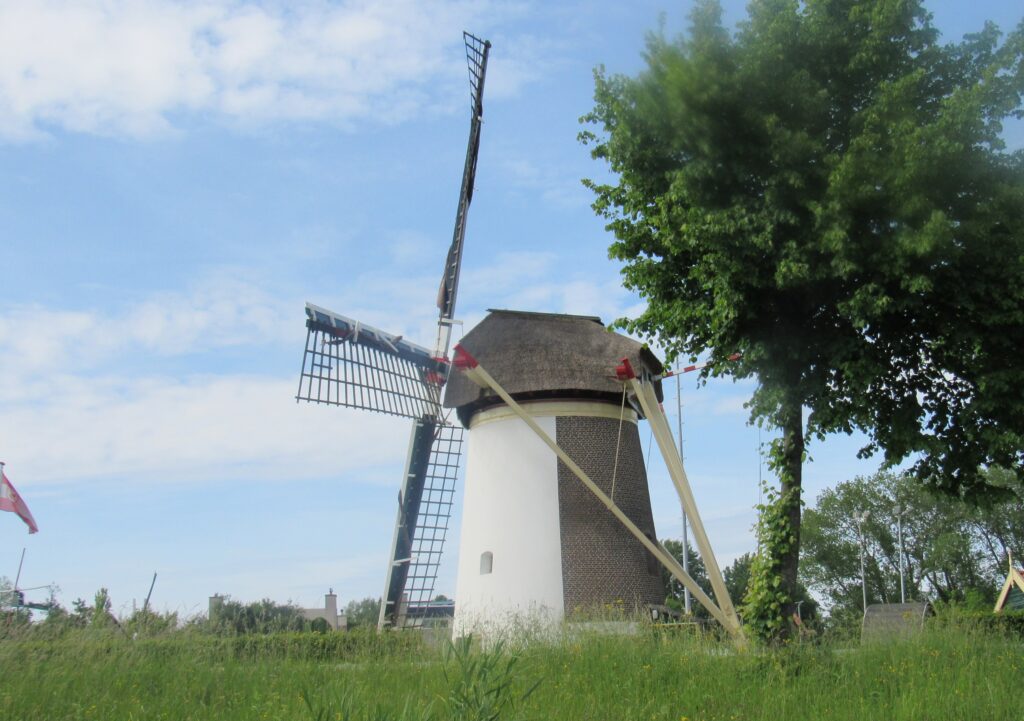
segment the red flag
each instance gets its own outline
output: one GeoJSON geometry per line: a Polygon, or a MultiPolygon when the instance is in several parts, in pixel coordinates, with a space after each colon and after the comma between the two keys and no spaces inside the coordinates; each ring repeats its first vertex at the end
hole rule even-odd
{"type": "Polygon", "coordinates": [[[38,528],[36,522],[27,506],[1,469],[0,472],[0,510],[7,511],[15,513],[28,525],[30,534],[38,532],[38,528]]]}

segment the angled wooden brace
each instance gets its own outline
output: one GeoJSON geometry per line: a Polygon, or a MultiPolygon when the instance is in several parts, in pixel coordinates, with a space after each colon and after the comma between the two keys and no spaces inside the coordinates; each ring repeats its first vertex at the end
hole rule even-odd
{"type": "Polygon", "coordinates": [[[461,346],[456,344],[453,364],[456,369],[465,372],[470,379],[479,385],[493,390],[513,412],[521,418],[527,425],[557,456],[625,527],[650,552],[668,569],[672,576],[685,586],[719,623],[729,631],[740,646],[746,645],[738,623],[731,623],[729,617],[712,601],[675,558],[670,555],[664,548],[647,537],[629,518],[571,458],[470,354],[461,346]]]}
{"type": "Polygon", "coordinates": [[[693,531],[697,546],[719,605],[727,620],[723,625],[734,634],[741,634],[740,623],[704,527],[679,453],[666,417],[656,396],[652,384],[639,379],[626,358],[617,369],[619,379],[629,383],[651,427],[693,531]]]}

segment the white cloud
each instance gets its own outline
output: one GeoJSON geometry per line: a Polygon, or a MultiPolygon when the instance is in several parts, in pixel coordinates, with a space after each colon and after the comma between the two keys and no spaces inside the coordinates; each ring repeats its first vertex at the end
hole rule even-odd
{"type": "MultiPolygon", "coordinates": [[[[565,62],[558,59],[568,50],[571,44],[563,39],[544,38],[528,35],[509,36],[502,34],[493,38],[497,49],[489,63],[486,85],[488,97],[512,97],[517,95],[523,86],[542,79],[562,66],[565,62]]],[[[537,10],[524,4],[506,8],[510,15],[519,15],[536,18],[537,10]]]]}
{"type": "MultiPolygon", "coordinates": [[[[566,270],[555,253],[530,251],[499,252],[483,262],[470,263],[463,267],[459,288],[458,319],[464,321],[463,331],[467,331],[483,317],[486,308],[599,315],[605,322],[636,310],[632,296],[622,288],[614,274],[603,280],[586,280],[574,275],[566,277],[566,270]]],[[[313,299],[315,303],[388,331],[400,334],[421,345],[431,345],[436,331],[437,309],[434,303],[442,270],[443,250],[435,246],[434,261],[417,263],[417,274],[397,273],[392,270],[365,273],[350,280],[343,291],[333,297],[313,299]]],[[[391,249],[393,255],[406,252],[400,245],[391,249]]],[[[422,254],[417,250],[415,255],[427,258],[431,253],[422,254]]]]}
{"type": "Polygon", "coordinates": [[[499,160],[499,167],[510,188],[538,193],[543,200],[551,205],[568,208],[587,208],[593,201],[593,194],[583,186],[579,175],[561,165],[549,164],[540,164],[524,157],[515,157],[507,156],[499,160]]]}
{"type": "MultiPolygon", "coordinates": [[[[52,126],[75,132],[148,136],[172,131],[177,114],[205,113],[235,122],[324,121],[345,124],[361,121],[397,122],[425,111],[448,107],[464,88],[466,77],[459,30],[522,14],[523,8],[510,4],[457,0],[423,3],[412,0],[349,0],[338,3],[315,0],[293,3],[266,3],[207,0],[170,3],[153,0],[40,0],[30,3],[0,0],[0,138],[21,139],[40,137],[52,126]]],[[[529,68],[538,58],[519,55],[496,59],[494,91],[510,95],[535,75],[529,68]]]]}
{"type": "MultiPolygon", "coordinates": [[[[408,425],[405,420],[337,408],[294,403],[303,337],[302,300],[246,279],[243,273],[219,272],[182,291],[156,293],[118,311],[60,311],[38,306],[16,306],[0,311],[0,435],[20,477],[42,484],[59,484],[101,477],[141,483],[223,480],[320,478],[335,475],[370,483],[394,484],[393,469],[401,465],[408,425]],[[279,353],[293,350],[296,366],[255,373],[242,366],[223,368],[216,358],[279,353]]],[[[602,283],[552,279],[560,273],[550,253],[504,253],[465,272],[463,307],[468,329],[482,313],[483,306],[616,316],[630,299],[611,278],[602,283]]],[[[378,271],[351,278],[340,295],[313,301],[429,346],[433,344],[437,310],[433,304],[438,275],[424,270],[417,277],[378,271]]]]}
{"type": "MultiPolygon", "coordinates": [[[[606,324],[629,313],[633,299],[614,277],[603,280],[586,280],[576,277],[570,277],[560,280],[549,277],[558,274],[558,269],[551,273],[539,274],[520,284],[509,284],[499,288],[502,281],[495,279],[496,292],[492,293],[489,307],[544,312],[564,313],[599,317],[606,324]]],[[[495,266],[489,273],[500,273],[500,266],[495,266]]]]}
{"type": "Polygon", "coordinates": [[[353,474],[370,469],[358,479],[395,482],[371,471],[376,466],[400,467],[403,449],[392,440],[406,432],[407,423],[400,419],[295,403],[296,380],[291,378],[226,376],[177,379],[155,377],[126,381],[109,378],[78,378],[65,376],[49,380],[50,394],[23,403],[7,403],[0,417],[0,435],[9,449],[17,449],[18,474],[34,483],[65,483],[98,478],[114,478],[136,483],[173,483],[202,480],[288,480],[353,474]]]}
{"type": "Polygon", "coordinates": [[[478,263],[464,268],[461,277],[460,291],[468,296],[484,298],[486,303],[493,303],[492,299],[504,298],[517,293],[523,288],[542,280],[550,274],[558,258],[553,252],[518,251],[497,253],[488,263],[478,263]]]}
{"type": "Polygon", "coordinates": [[[43,484],[112,477],[144,482],[220,479],[310,478],[359,472],[371,481],[384,480],[373,468],[380,465],[400,466],[404,447],[390,440],[407,432],[403,420],[294,403],[303,337],[302,302],[275,298],[259,286],[219,274],[185,292],[159,293],[120,313],[66,312],[39,307],[17,307],[0,316],[0,405],[0,436],[21,476],[43,484]],[[296,366],[286,375],[253,375],[233,369],[220,375],[191,372],[160,373],[162,358],[221,350],[240,347],[255,355],[281,348],[295,349],[296,366]]]}
{"type": "Polygon", "coordinates": [[[302,335],[302,305],[298,300],[277,298],[260,286],[229,274],[216,274],[196,283],[189,291],[157,293],[119,313],[107,314],[87,310],[59,311],[37,306],[16,306],[0,315],[0,346],[6,350],[0,357],[0,399],[9,398],[17,390],[14,382],[54,372],[82,372],[110,362],[112,357],[128,352],[166,356],[181,355],[217,348],[246,345],[257,346],[294,341],[302,335]]]}

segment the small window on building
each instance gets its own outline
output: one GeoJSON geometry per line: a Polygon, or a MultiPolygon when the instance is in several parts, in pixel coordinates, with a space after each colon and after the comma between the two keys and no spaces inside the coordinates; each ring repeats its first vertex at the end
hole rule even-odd
{"type": "Polygon", "coordinates": [[[481,554],[480,563],[480,574],[483,575],[492,573],[493,559],[493,552],[488,551],[481,554]]]}

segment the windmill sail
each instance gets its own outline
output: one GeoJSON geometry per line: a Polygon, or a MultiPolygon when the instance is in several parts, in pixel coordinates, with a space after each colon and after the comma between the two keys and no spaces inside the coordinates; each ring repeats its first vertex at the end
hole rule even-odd
{"type": "Polygon", "coordinates": [[[447,363],[436,359],[424,348],[391,334],[311,304],[307,303],[307,339],[299,388],[296,399],[373,411],[416,419],[438,416],[441,385],[447,376],[447,363]]]}
{"type": "Polygon", "coordinates": [[[433,604],[435,584],[446,541],[463,443],[463,431],[461,427],[425,420],[415,422],[410,444],[406,478],[398,499],[398,510],[392,547],[391,560],[379,621],[379,626],[416,627],[423,625],[434,612],[444,612],[445,606],[433,604]]]}
{"type": "MultiPolygon", "coordinates": [[[[422,624],[435,608],[432,599],[439,564],[446,537],[462,443],[462,429],[446,424],[429,431],[428,424],[418,425],[413,433],[405,481],[406,489],[400,498],[391,561],[388,568],[379,626],[416,627],[422,624]],[[431,447],[426,467],[421,470],[418,446],[429,442],[431,447]]],[[[483,118],[483,94],[490,43],[464,31],[472,110],[470,130],[452,240],[447,256],[437,299],[439,311],[438,331],[434,356],[446,359],[450,344],[467,218],[473,194],[483,118]]]]}
{"type": "Polygon", "coordinates": [[[436,303],[440,312],[437,345],[437,356],[446,357],[449,349],[451,330],[450,324],[445,322],[453,319],[461,265],[462,249],[465,236],[468,211],[472,200],[480,142],[483,114],[483,94],[490,43],[464,32],[470,83],[472,111],[470,132],[452,242],[449,249],[436,303]]]}
{"type": "Polygon", "coordinates": [[[464,432],[441,416],[440,396],[450,368],[446,359],[450,344],[468,210],[472,200],[482,124],[482,97],[490,43],[464,32],[470,82],[472,110],[470,133],[451,246],[448,252],[437,300],[440,313],[434,353],[397,336],[307,303],[307,339],[297,399],[414,418],[407,464],[399,499],[396,523],[379,619],[379,626],[418,627],[440,608],[432,601],[438,569],[446,540],[464,432]]]}

